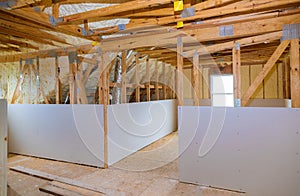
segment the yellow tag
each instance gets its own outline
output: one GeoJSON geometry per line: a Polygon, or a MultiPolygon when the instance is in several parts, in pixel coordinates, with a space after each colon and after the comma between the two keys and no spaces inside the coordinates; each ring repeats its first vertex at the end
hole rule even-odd
{"type": "Polygon", "coordinates": [[[92,46],[96,46],[100,43],[99,42],[95,41],[92,41],[92,46]]]}
{"type": "Polygon", "coordinates": [[[184,25],[183,21],[179,21],[178,23],[177,21],[177,28],[182,28],[184,25]]]}
{"type": "Polygon", "coordinates": [[[174,1],[174,11],[179,11],[183,10],[183,0],[178,0],[180,1],[174,1]]]}

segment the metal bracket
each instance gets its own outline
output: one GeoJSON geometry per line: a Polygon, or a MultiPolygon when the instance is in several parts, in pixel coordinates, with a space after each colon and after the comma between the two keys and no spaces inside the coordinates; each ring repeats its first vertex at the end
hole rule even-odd
{"type": "Polygon", "coordinates": [[[33,7],[34,11],[38,12],[39,14],[41,11],[41,10],[38,6],[34,6],[36,7],[33,7]]]}
{"type": "Polygon", "coordinates": [[[56,26],[58,25],[56,24],[63,22],[63,17],[56,18],[53,16],[49,16],[49,20],[51,24],[51,25],[56,26]]]}
{"type": "Polygon", "coordinates": [[[283,35],[281,39],[281,41],[286,40],[288,40],[300,38],[300,23],[296,24],[291,24],[283,25],[283,35]]]}
{"type": "Polygon", "coordinates": [[[69,63],[71,64],[72,63],[76,63],[77,61],[77,52],[69,52],[68,55],[69,63]]]}
{"type": "Polygon", "coordinates": [[[240,50],[240,43],[238,42],[235,43],[236,50],[240,50]]]}
{"type": "Polygon", "coordinates": [[[33,65],[34,60],[32,59],[26,59],[25,65],[33,65]]]}
{"type": "Polygon", "coordinates": [[[234,35],[234,29],[233,25],[228,25],[230,26],[220,26],[219,29],[219,36],[230,36],[234,35]]]}
{"type": "Polygon", "coordinates": [[[121,31],[126,30],[126,24],[118,24],[118,28],[120,32],[121,31]]]}
{"type": "Polygon", "coordinates": [[[234,102],[234,106],[237,107],[241,107],[241,99],[235,99],[234,102]]]}
{"type": "Polygon", "coordinates": [[[183,9],[181,13],[181,18],[186,18],[191,16],[195,16],[195,8],[194,7],[190,7],[190,8],[183,9]]]}
{"type": "Polygon", "coordinates": [[[11,10],[13,6],[16,6],[17,5],[17,1],[15,0],[7,0],[9,1],[0,2],[0,8],[8,10],[11,10]]]}

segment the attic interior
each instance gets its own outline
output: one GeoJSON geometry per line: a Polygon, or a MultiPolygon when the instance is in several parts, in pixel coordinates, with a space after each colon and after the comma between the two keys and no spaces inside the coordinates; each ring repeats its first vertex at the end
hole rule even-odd
{"type": "Polygon", "coordinates": [[[300,0],[91,0],[87,1],[73,0],[0,0],[0,191],[0,195],[201,195],[300,195],[300,133],[298,124],[300,103],[300,64],[299,49],[300,27],[300,0]]]}

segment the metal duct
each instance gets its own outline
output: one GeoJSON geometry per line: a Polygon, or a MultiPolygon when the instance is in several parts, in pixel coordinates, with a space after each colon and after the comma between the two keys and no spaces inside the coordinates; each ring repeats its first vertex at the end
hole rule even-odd
{"type": "MultiPolygon", "coordinates": [[[[118,55],[116,61],[115,65],[114,78],[114,83],[117,84],[121,84],[122,82],[122,58],[119,56],[118,55]]],[[[112,104],[121,104],[121,87],[117,85],[116,84],[112,91],[112,104]]]]}

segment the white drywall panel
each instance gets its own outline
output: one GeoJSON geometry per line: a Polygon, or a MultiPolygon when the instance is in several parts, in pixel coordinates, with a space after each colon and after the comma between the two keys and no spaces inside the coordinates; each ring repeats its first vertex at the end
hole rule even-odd
{"type": "Polygon", "coordinates": [[[179,132],[179,148],[181,155],[179,158],[179,169],[180,181],[235,190],[244,191],[250,196],[261,196],[270,195],[274,196],[289,195],[300,195],[300,126],[299,122],[300,116],[300,109],[282,108],[236,108],[192,107],[183,106],[178,108],[179,132]]]}
{"type": "Polygon", "coordinates": [[[16,153],[65,161],[102,167],[103,165],[103,122],[103,107],[100,105],[9,105],[8,110],[9,142],[9,152],[16,153]]]}
{"type": "Polygon", "coordinates": [[[108,147],[109,151],[109,165],[111,165],[131,154],[172,132],[177,130],[177,105],[176,100],[164,100],[160,101],[156,101],[136,103],[112,105],[108,106],[108,129],[109,143],[108,147]]]}
{"type": "Polygon", "coordinates": [[[6,167],[7,163],[7,104],[6,100],[0,99],[0,195],[7,195],[7,171],[6,167]]]}
{"type": "MultiPolygon", "coordinates": [[[[247,107],[288,107],[287,100],[285,99],[250,99],[248,105],[247,103],[247,107]]],[[[211,100],[209,99],[199,99],[200,103],[200,106],[211,106],[211,100]]],[[[184,99],[184,106],[193,106],[193,99],[184,99]]]]}

